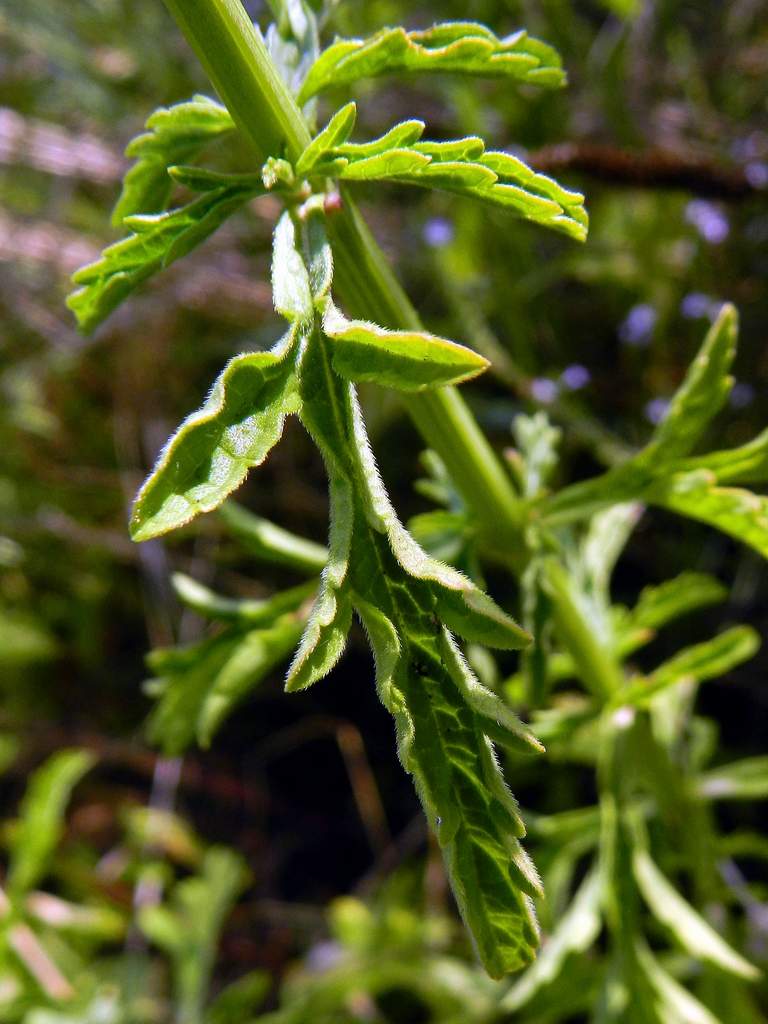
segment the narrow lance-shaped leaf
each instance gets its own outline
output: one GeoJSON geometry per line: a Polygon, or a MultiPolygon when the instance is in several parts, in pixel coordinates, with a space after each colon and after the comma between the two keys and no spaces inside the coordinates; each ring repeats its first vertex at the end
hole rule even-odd
{"type": "Polygon", "coordinates": [[[360,320],[349,321],[330,303],[323,319],[323,331],[333,342],[331,353],[333,368],[340,376],[355,382],[370,382],[403,391],[411,392],[458,383],[472,378],[485,370],[489,364],[486,359],[466,347],[424,332],[388,330],[360,320]]]}
{"type": "Polygon", "coordinates": [[[99,260],[78,270],[71,279],[79,288],[68,296],[67,303],[74,313],[81,329],[88,332],[97,326],[145,280],[185,255],[211,235],[231,214],[263,189],[251,181],[209,190],[187,205],[164,213],[126,217],[124,222],[134,233],[105,249],[99,260]]]}
{"type": "Polygon", "coordinates": [[[168,167],[192,160],[207,143],[234,130],[234,124],[227,109],[206,96],[197,95],[191,100],[156,110],[146,122],[147,132],[134,138],[127,146],[126,155],[137,159],[125,175],[121,193],[112,215],[113,223],[118,227],[128,215],[154,213],[164,209],[169,199],[172,183],[168,176],[168,167]]]}
{"type": "Polygon", "coordinates": [[[566,83],[559,56],[552,48],[520,31],[500,40],[485,26],[471,21],[439,24],[422,31],[407,32],[404,28],[385,28],[367,40],[338,39],[322,53],[309,72],[299,93],[299,103],[303,102],[330,85],[346,84],[362,78],[402,72],[448,72],[510,78],[543,86],[558,87],[566,83]]]}
{"type": "Polygon", "coordinates": [[[738,665],[754,656],[760,645],[759,635],[750,626],[734,626],[710,640],[692,646],[681,651],[656,669],[647,679],[623,689],[615,695],[614,701],[617,705],[632,704],[642,705],[668,687],[687,680],[700,682],[723,675],[738,665]]]}
{"type": "Polygon", "coordinates": [[[651,911],[665,925],[669,928],[684,948],[694,957],[704,959],[723,969],[748,980],[753,980],[760,976],[760,971],[727,944],[721,937],[684,899],[659,870],[647,852],[640,848],[636,848],[633,857],[633,869],[639,888],[651,911]]]}
{"type": "Polygon", "coordinates": [[[697,788],[701,795],[710,799],[764,799],[768,797],[768,756],[761,756],[741,760],[722,766],[705,773],[699,777],[697,788]]]}
{"type": "Polygon", "coordinates": [[[31,777],[21,806],[20,821],[12,842],[8,881],[9,896],[16,899],[36,885],[48,871],[53,854],[61,835],[65,810],[74,786],[92,766],[94,759],[88,752],[80,750],[62,750],[47,760],[31,777]]]}
{"type": "Polygon", "coordinates": [[[269,564],[283,565],[301,573],[314,575],[321,572],[328,559],[327,547],[298,536],[262,517],[256,515],[230,500],[220,507],[219,514],[227,528],[250,555],[269,564]]]}
{"type": "Polygon", "coordinates": [[[729,373],[736,351],[738,324],[737,312],[731,304],[725,304],[709,330],[700,349],[688,370],[684,381],[673,397],[666,415],[658,425],[650,441],[639,457],[646,463],[662,461],[666,463],[691,451],[707,426],[724,404],[732,387],[733,380],[729,373]]]}
{"type": "Polygon", "coordinates": [[[592,871],[583,881],[554,931],[545,941],[541,952],[534,963],[521,977],[504,997],[499,1008],[507,1013],[517,1010],[526,1004],[542,989],[556,979],[563,969],[569,955],[586,951],[594,942],[599,934],[601,925],[600,908],[600,880],[597,871],[592,871]]]}
{"type": "Polygon", "coordinates": [[[768,497],[744,489],[732,487],[720,487],[714,484],[713,477],[706,469],[690,473],[682,473],[661,481],[649,488],[646,497],[649,502],[710,525],[748,545],[768,559],[768,497]]]}

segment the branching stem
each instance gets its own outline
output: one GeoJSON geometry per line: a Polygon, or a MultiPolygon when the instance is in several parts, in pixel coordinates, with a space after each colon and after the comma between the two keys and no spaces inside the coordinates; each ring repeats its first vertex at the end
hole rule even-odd
{"type": "MultiPolygon", "coordinates": [[[[164,0],[191,45],[225,104],[261,159],[282,154],[295,161],[311,139],[309,129],[295,101],[274,66],[258,28],[252,25],[239,0],[164,0]]],[[[406,397],[405,406],[422,437],[442,458],[460,492],[480,523],[486,545],[498,559],[519,570],[524,560],[521,503],[506,472],[459,393],[452,386],[406,397]]],[[[385,327],[420,328],[419,317],[396,278],[348,193],[344,193],[343,208],[330,219],[338,285],[353,315],[375,319],[385,327]]]]}

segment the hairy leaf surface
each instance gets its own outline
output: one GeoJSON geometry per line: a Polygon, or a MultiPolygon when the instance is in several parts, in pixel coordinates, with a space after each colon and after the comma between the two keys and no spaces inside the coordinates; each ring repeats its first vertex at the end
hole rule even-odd
{"type": "Polygon", "coordinates": [[[113,223],[118,227],[129,215],[154,213],[165,209],[171,192],[172,182],[167,175],[170,166],[192,160],[207,143],[226,134],[234,129],[234,123],[227,109],[212,99],[203,95],[197,95],[191,100],[156,110],[146,122],[147,131],[133,139],[126,148],[126,155],[137,159],[125,175],[121,193],[112,215],[113,223]]]}
{"type": "Polygon", "coordinates": [[[74,313],[81,329],[87,332],[99,325],[127,296],[152,275],[184,256],[210,236],[231,214],[263,189],[263,185],[257,188],[250,178],[246,183],[225,186],[207,191],[188,205],[159,214],[133,215],[123,221],[134,233],[105,249],[99,260],[78,270],[71,279],[79,288],[68,296],[67,303],[74,313]]]}
{"type": "Polygon", "coordinates": [[[497,38],[486,26],[472,22],[449,22],[421,31],[408,32],[402,27],[383,29],[368,39],[338,39],[322,53],[309,72],[299,93],[299,99],[302,103],[330,85],[347,84],[363,78],[403,72],[447,72],[509,78],[542,86],[559,87],[566,83],[558,54],[546,44],[519,31],[503,39],[497,38]]]}
{"type": "Polygon", "coordinates": [[[251,467],[259,465],[282,434],[284,417],[298,407],[293,358],[297,343],[297,329],[293,327],[271,352],[243,354],[232,359],[218,379],[204,405],[185,420],[163,450],[156,467],[136,497],[131,520],[131,537],[140,541],[163,534],[188,522],[196,515],[216,508],[240,485],[251,467]]]}
{"type": "Polygon", "coordinates": [[[487,360],[470,349],[451,341],[424,332],[410,331],[392,331],[364,321],[347,319],[330,303],[323,320],[323,332],[334,341],[331,358],[334,370],[345,379],[357,382],[369,382],[408,392],[413,392],[465,381],[484,371],[489,364],[487,360]]]}
{"type": "Polygon", "coordinates": [[[347,141],[354,121],[354,104],[349,104],[338,113],[302,154],[297,165],[298,172],[307,177],[338,177],[344,180],[389,181],[445,190],[479,199],[505,208],[526,219],[532,220],[581,240],[586,237],[588,222],[583,195],[567,190],[545,175],[535,172],[519,159],[507,153],[486,151],[482,140],[475,137],[440,143],[418,141],[424,126],[421,121],[409,121],[395,127],[380,138],[364,144],[354,144],[347,141]]]}

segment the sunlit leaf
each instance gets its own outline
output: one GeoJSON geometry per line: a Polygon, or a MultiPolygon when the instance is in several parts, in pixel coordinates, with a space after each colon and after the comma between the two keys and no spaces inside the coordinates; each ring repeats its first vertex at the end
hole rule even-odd
{"type": "Polygon", "coordinates": [[[390,331],[367,322],[345,319],[334,306],[330,305],[323,319],[323,331],[333,340],[332,361],[334,370],[344,378],[357,382],[371,382],[387,387],[410,392],[462,382],[479,374],[489,365],[486,359],[466,347],[424,332],[408,331],[390,331]]]}
{"type": "Polygon", "coordinates": [[[125,176],[121,193],[113,213],[113,223],[118,227],[128,215],[154,213],[166,208],[172,185],[167,173],[169,166],[186,162],[194,158],[207,143],[226,134],[234,129],[234,123],[227,109],[215,101],[203,95],[197,95],[191,100],[156,110],[146,122],[147,132],[133,139],[127,146],[126,155],[137,159],[125,176]]]}
{"type": "Polygon", "coordinates": [[[337,40],[322,53],[309,72],[299,93],[299,101],[303,102],[330,85],[348,84],[362,78],[405,72],[448,72],[510,78],[543,86],[561,86],[566,82],[559,57],[552,48],[520,31],[500,40],[486,26],[472,22],[455,22],[436,25],[423,31],[408,32],[402,28],[386,28],[366,40],[337,40]]]}
{"type": "Polygon", "coordinates": [[[586,237],[588,222],[583,195],[565,189],[547,176],[534,171],[518,158],[503,152],[485,152],[483,140],[474,137],[445,142],[413,141],[420,137],[423,127],[421,121],[408,121],[396,126],[379,139],[360,144],[344,142],[334,146],[333,139],[351,128],[350,121],[353,115],[352,104],[338,113],[302,154],[297,165],[302,175],[321,178],[332,176],[346,180],[369,181],[385,181],[441,189],[482,200],[506,208],[511,212],[582,240],[586,237]]]}
{"type": "Polygon", "coordinates": [[[298,408],[292,356],[297,340],[294,328],[270,352],[246,353],[231,360],[218,379],[204,405],[184,421],[163,450],[155,468],[137,496],[132,513],[131,534],[135,541],[147,540],[183,525],[199,514],[216,508],[241,484],[249,469],[260,464],[281,436],[285,416],[298,408]]]}
{"type": "Polygon", "coordinates": [[[640,848],[636,848],[633,857],[633,867],[639,888],[651,911],[670,930],[685,949],[698,960],[703,959],[725,970],[748,980],[754,980],[760,976],[760,971],[732,948],[689,904],[659,870],[647,852],[640,848]]]}
{"type": "Polygon", "coordinates": [[[74,313],[81,329],[87,332],[93,330],[132,292],[142,283],[157,272],[185,255],[211,235],[231,214],[251,198],[263,190],[263,186],[257,188],[251,183],[230,185],[208,191],[186,206],[158,214],[131,215],[123,221],[134,233],[103,250],[100,260],[79,269],[71,278],[79,288],[68,296],[67,303],[74,313]]]}

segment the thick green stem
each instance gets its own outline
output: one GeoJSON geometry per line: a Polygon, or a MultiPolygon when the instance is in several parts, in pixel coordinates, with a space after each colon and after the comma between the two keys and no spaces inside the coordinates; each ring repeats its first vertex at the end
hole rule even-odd
{"type": "MultiPolygon", "coordinates": [[[[310,141],[309,129],[295,101],[275,69],[259,31],[251,23],[238,0],[164,0],[192,46],[224,103],[263,161],[268,156],[283,155],[295,160],[310,141]]],[[[510,479],[459,393],[453,387],[410,396],[404,401],[408,412],[427,444],[440,455],[460,492],[478,518],[486,545],[507,564],[519,567],[522,559],[521,504],[510,479]]],[[[343,193],[343,210],[329,218],[338,286],[353,315],[361,315],[390,327],[419,328],[419,318],[347,192],[343,193]]]]}

